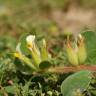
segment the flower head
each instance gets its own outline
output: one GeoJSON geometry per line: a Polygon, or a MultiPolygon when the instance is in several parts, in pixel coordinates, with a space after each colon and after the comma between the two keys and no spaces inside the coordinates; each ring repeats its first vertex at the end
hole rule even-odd
{"type": "Polygon", "coordinates": [[[40,57],[40,52],[38,48],[35,43],[35,35],[30,35],[26,37],[27,47],[28,45],[29,50],[34,52],[34,53],[39,55],[40,57]]]}
{"type": "Polygon", "coordinates": [[[22,53],[20,49],[21,43],[17,43],[19,44],[16,46],[16,53],[15,51],[14,55],[16,58],[20,58],[22,55],[22,53]]]}
{"type": "Polygon", "coordinates": [[[29,49],[31,47],[32,48],[34,46],[35,42],[35,35],[30,35],[26,37],[26,41],[28,45],[29,49]]]}
{"type": "Polygon", "coordinates": [[[30,35],[26,37],[27,46],[29,50],[30,50],[35,63],[36,63],[37,66],[41,61],[39,48],[36,46],[35,39],[35,35],[30,35]]]}
{"type": "Polygon", "coordinates": [[[74,65],[76,65],[84,63],[87,57],[86,47],[85,44],[84,39],[80,33],[77,38],[76,37],[75,41],[71,42],[70,40],[67,41],[66,48],[67,55],[70,63],[74,65]],[[74,43],[74,47],[73,45],[74,43]]]}

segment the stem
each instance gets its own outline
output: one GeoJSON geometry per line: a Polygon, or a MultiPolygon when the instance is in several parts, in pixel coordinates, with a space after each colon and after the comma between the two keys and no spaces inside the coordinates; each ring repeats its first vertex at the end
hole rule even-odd
{"type": "Polygon", "coordinates": [[[2,90],[4,96],[8,96],[8,95],[2,86],[0,84],[0,90],[2,90]]]}
{"type": "Polygon", "coordinates": [[[96,70],[96,65],[80,65],[76,67],[74,66],[60,67],[52,67],[48,69],[48,72],[55,73],[64,73],[75,72],[83,70],[87,70],[95,72],[96,70]]]}

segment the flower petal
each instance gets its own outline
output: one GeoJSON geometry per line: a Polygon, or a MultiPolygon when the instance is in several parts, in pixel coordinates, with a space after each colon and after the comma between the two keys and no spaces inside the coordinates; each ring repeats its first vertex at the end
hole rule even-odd
{"type": "Polygon", "coordinates": [[[21,43],[18,43],[16,47],[16,51],[20,54],[22,54],[21,50],[20,49],[21,43]]]}
{"type": "Polygon", "coordinates": [[[26,37],[26,41],[28,45],[32,46],[34,44],[35,40],[35,35],[30,35],[26,37]]]}

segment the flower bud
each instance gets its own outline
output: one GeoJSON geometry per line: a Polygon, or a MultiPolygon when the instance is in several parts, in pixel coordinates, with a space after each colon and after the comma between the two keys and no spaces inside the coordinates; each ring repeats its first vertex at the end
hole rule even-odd
{"type": "Polygon", "coordinates": [[[87,57],[86,47],[84,42],[84,38],[82,36],[81,38],[81,34],[79,37],[78,44],[78,59],[80,64],[84,63],[87,57]]]}
{"type": "Polygon", "coordinates": [[[78,61],[77,50],[76,45],[75,48],[72,48],[71,44],[69,43],[71,42],[67,42],[66,49],[67,54],[69,62],[73,65],[77,66],[78,65],[78,61]]]}
{"type": "Polygon", "coordinates": [[[49,60],[50,58],[49,54],[50,55],[48,52],[46,42],[44,38],[42,41],[41,51],[41,55],[43,62],[45,60],[49,60]]]}

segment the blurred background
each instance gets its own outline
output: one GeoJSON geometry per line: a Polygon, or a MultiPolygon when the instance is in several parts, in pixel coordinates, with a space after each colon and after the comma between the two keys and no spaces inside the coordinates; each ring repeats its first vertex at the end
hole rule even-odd
{"type": "Polygon", "coordinates": [[[96,23],[96,0],[0,0],[0,36],[10,35],[16,37],[20,36],[22,33],[27,32],[37,31],[37,33],[41,33],[39,32],[46,34],[47,32],[53,35],[57,35],[64,32],[78,32],[85,29],[95,29],[96,23]]]}
{"type": "MultiPolygon", "coordinates": [[[[38,34],[42,37],[43,35],[46,39],[47,36],[47,41],[48,41],[50,46],[53,45],[62,46],[62,42],[63,42],[61,38],[64,33],[69,32],[77,33],[81,31],[88,30],[96,30],[96,0],[0,0],[0,52],[4,53],[3,51],[13,50],[14,51],[17,41],[20,36],[25,33],[29,33],[38,34]],[[53,40],[54,37],[56,37],[59,36],[61,40],[61,41],[56,38],[53,40]],[[51,36],[51,40],[50,38],[51,36]]],[[[54,48],[57,50],[55,46],[54,48]]]]}

